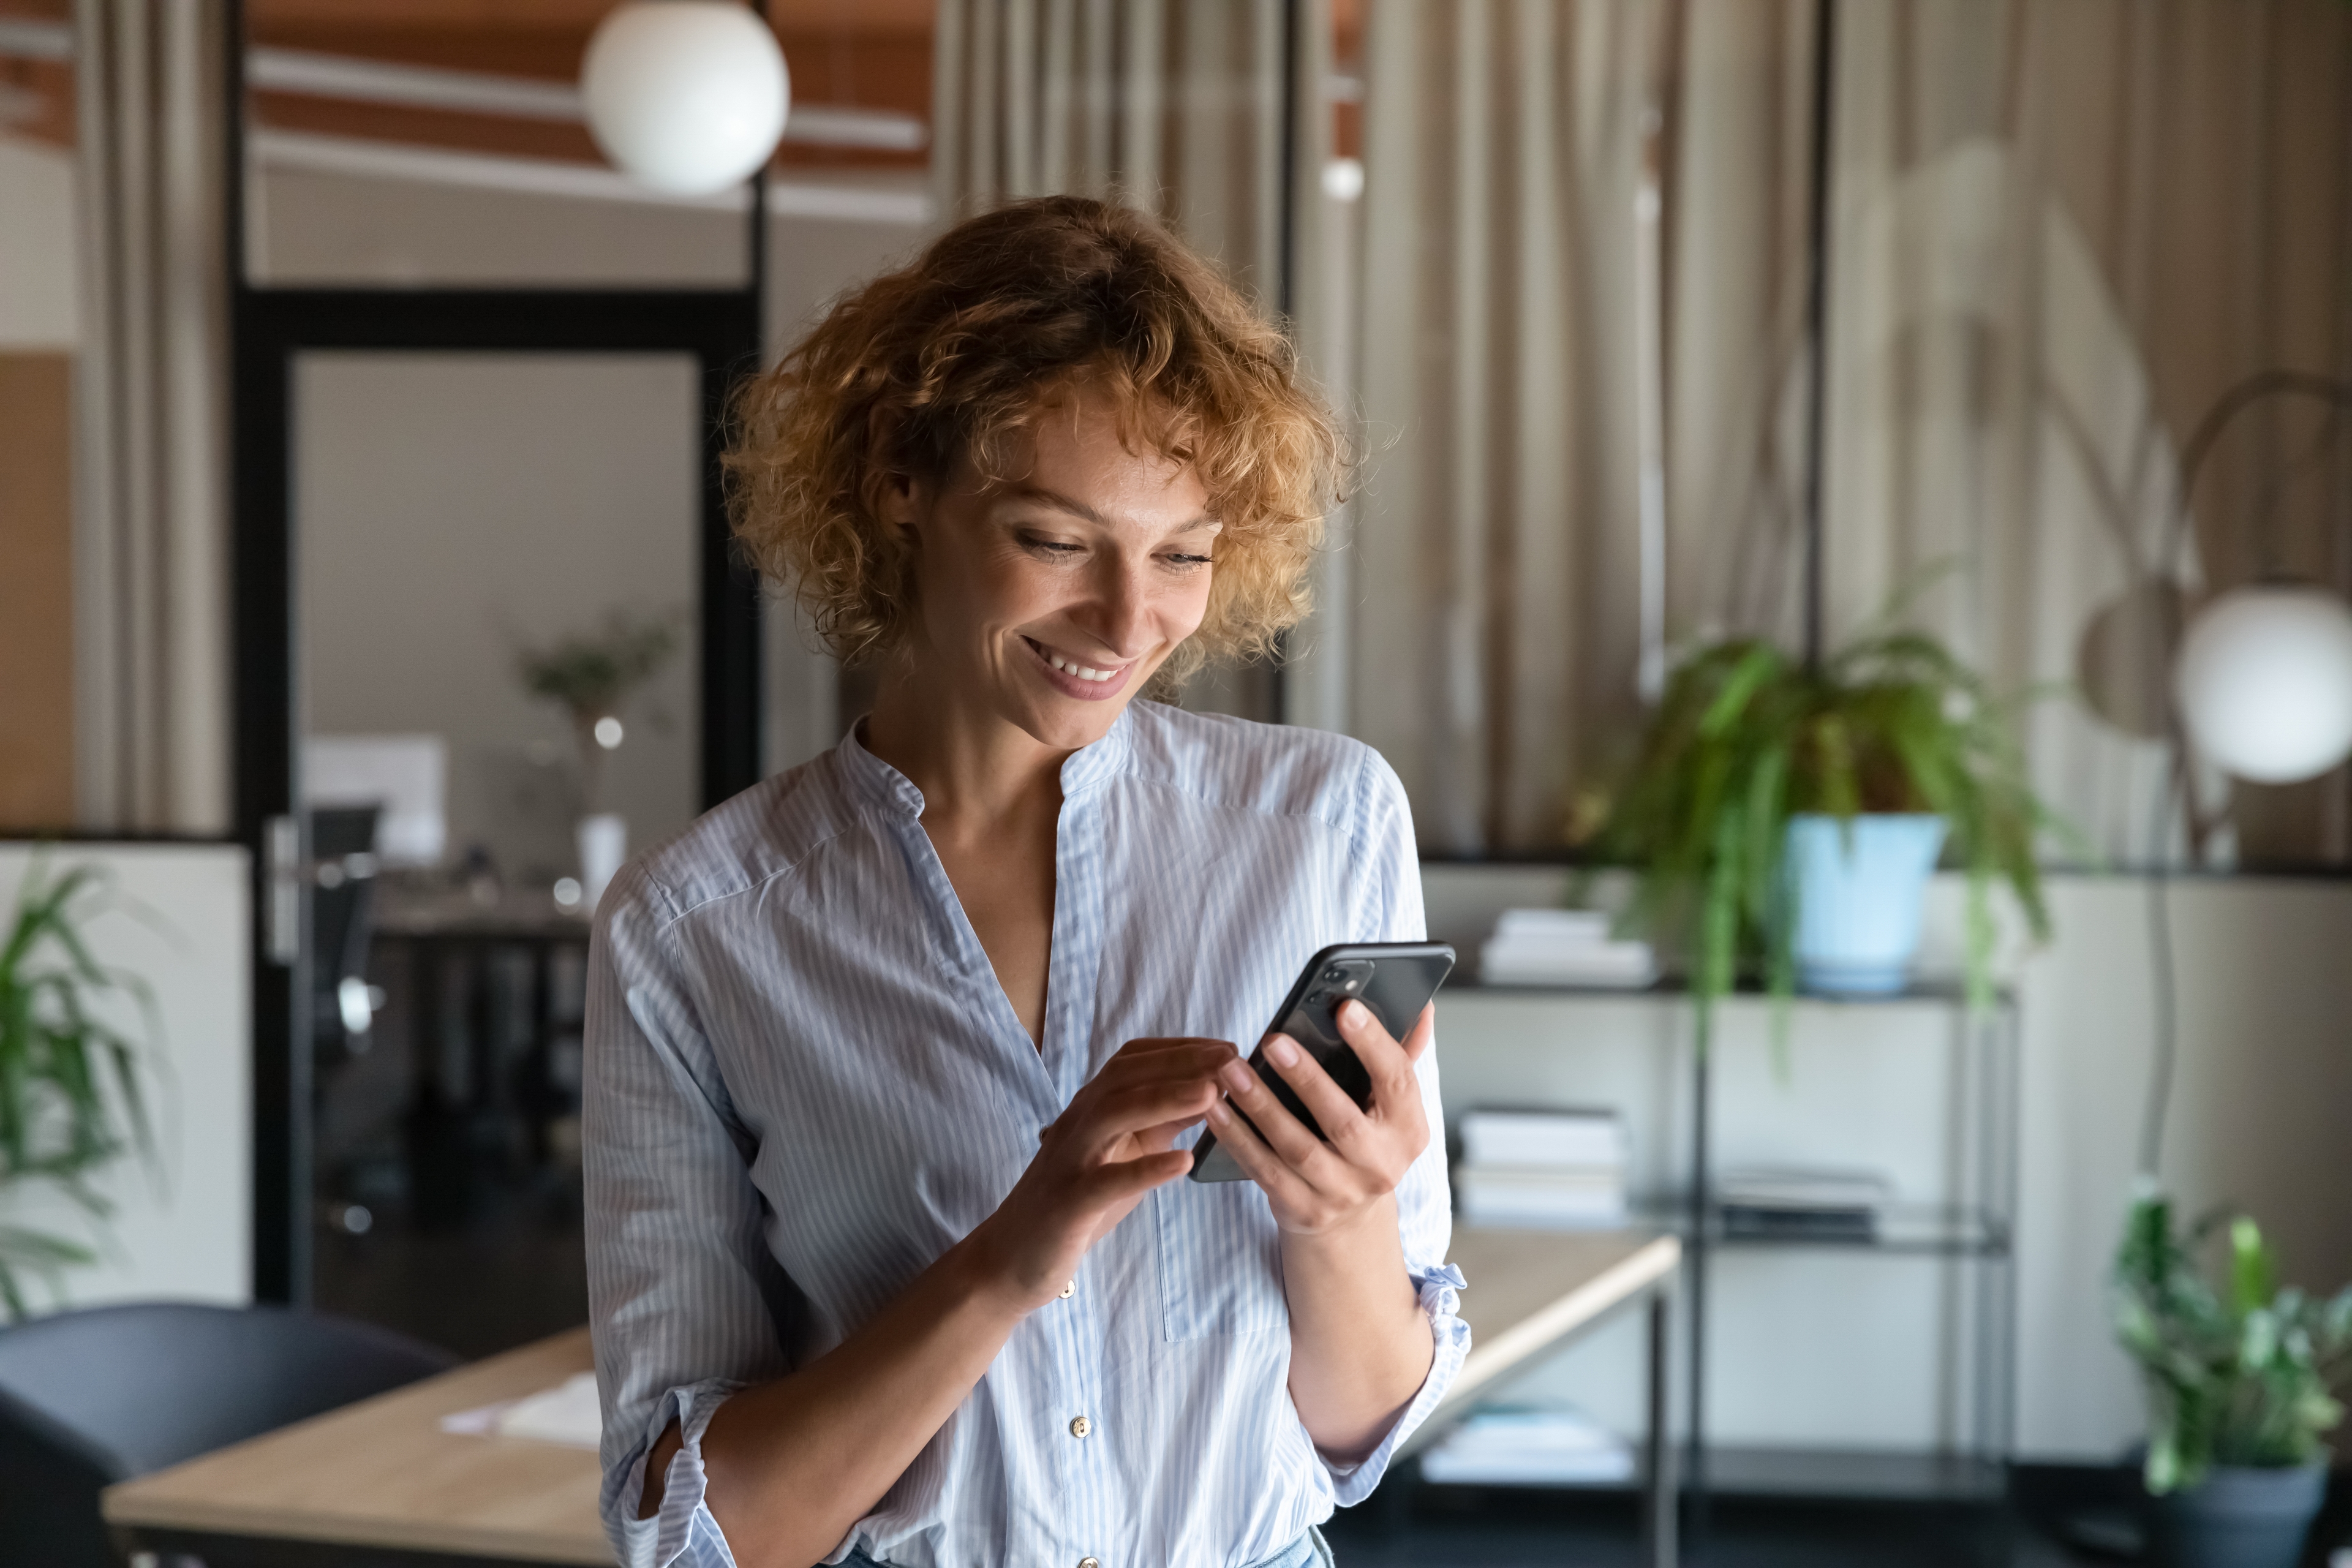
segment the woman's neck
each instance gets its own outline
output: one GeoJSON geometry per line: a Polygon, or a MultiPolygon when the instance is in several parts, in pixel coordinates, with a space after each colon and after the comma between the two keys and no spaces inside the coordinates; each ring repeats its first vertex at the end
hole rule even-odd
{"type": "Polygon", "coordinates": [[[860,740],[869,752],[904,774],[923,794],[925,823],[934,832],[982,833],[1045,807],[1057,811],[1060,802],[1060,769],[1070,752],[1046,746],[1025,731],[998,716],[954,700],[943,682],[926,680],[919,668],[900,662],[884,676],[860,740]]]}

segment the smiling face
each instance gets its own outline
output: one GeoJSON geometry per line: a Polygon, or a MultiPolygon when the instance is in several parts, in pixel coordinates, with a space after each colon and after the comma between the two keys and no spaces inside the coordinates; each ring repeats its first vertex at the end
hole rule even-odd
{"type": "Polygon", "coordinates": [[[912,539],[919,608],[909,642],[910,675],[965,710],[990,713],[1055,750],[1074,750],[1101,737],[1180,644],[1199,627],[1207,609],[1217,523],[1206,515],[1207,495],[1193,469],[1123,444],[1111,411],[1082,396],[1052,408],[1037,422],[1024,464],[1012,464],[1016,479],[989,485],[967,464],[934,492],[915,486],[892,496],[889,521],[912,539]]]}

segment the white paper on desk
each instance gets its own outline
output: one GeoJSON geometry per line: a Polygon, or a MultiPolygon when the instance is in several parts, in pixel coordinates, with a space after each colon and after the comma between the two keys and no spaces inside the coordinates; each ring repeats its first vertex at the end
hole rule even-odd
{"type": "Polygon", "coordinates": [[[497,1404],[443,1415],[439,1424],[443,1432],[465,1436],[489,1436],[495,1434],[499,1417],[516,1402],[504,1401],[497,1404]]]}
{"type": "Polygon", "coordinates": [[[527,1396],[506,1409],[497,1419],[499,1435],[593,1449],[601,1441],[601,1411],[594,1372],[583,1372],[573,1375],[559,1387],[527,1396]]]}
{"type": "Polygon", "coordinates": [[[446,1415],[440,1421],[444,1431],[463,1435],[508,1436],[593,1450],[601,1442],[601,1412],[594,1373],[583,1371],[559,1386],[520,1398],[446,1415]]]}

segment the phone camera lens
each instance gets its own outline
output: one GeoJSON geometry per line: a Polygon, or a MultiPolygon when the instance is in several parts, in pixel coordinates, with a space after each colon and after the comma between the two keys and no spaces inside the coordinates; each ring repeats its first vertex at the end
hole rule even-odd
{"type": "Polygon", "coordinates": [[[1339,983],[1345,979],[1345,972],[1338,966],[1334,965],[1326,969],[1323,977],[1327,983],[1339,983]]]}

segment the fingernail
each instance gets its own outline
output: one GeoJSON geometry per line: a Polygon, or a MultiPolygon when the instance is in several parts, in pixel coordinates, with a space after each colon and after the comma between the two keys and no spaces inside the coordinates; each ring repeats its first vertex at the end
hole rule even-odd
{"type": "Polygon", "coordinates": [[[1247,1093],[1255,1087],[1253,1076],[1244,1065],[1238,1063],[1231,1063],[1220,1070],[1219,1077],[1233,1093],[1247,1093]]]}
{"type": "Polygon", "coordinates": [[[1337,1020],[1344,1026],[1361,1026],[1370,1016],[1368,1008],[1360,1001],[1349,999],[1339,1008],[1337,1020]]]}
{"type": "Polygon", "coordinates": [[[1268,1040],[1266,1047],[1267,1055],[1277,1066],[1286,1068],[1292,1066],[1297,1058],[1298,1052],[1294,1044],[1286,1037],[1276,1036],[1268,1040]]]}

